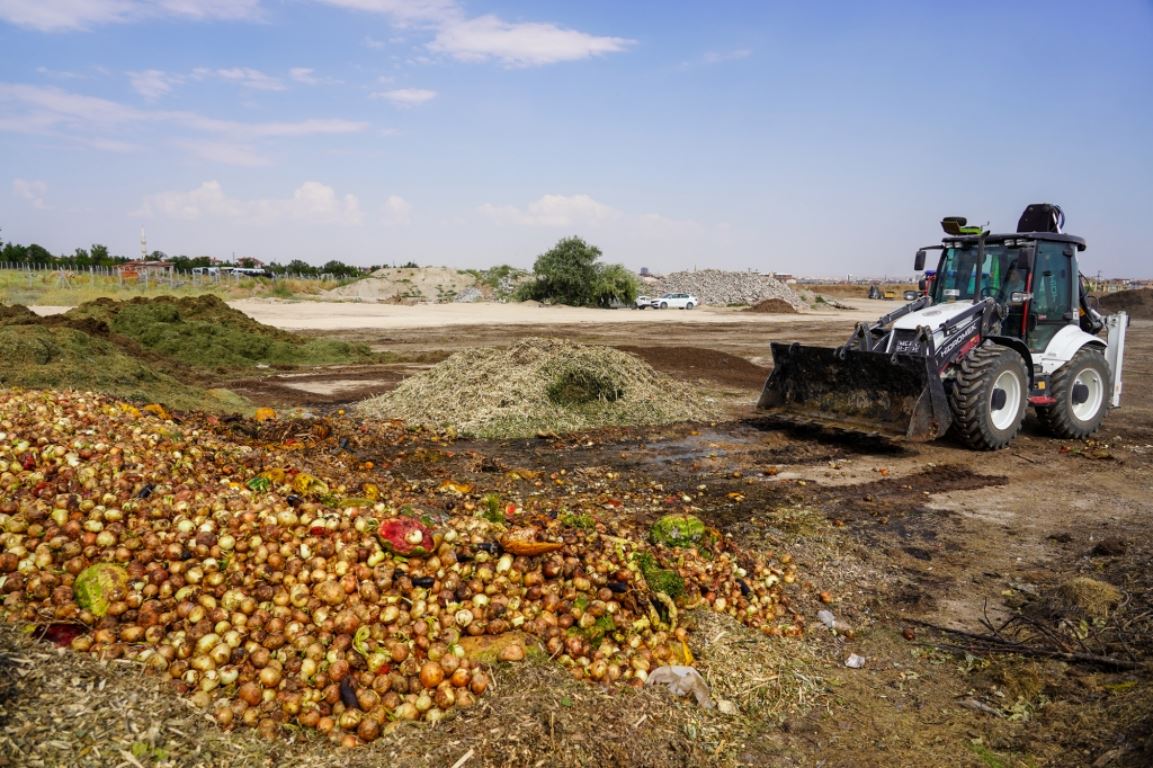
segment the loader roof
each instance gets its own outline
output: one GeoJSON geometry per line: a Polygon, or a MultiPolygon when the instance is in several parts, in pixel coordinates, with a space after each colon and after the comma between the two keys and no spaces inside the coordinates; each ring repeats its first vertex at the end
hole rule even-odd
{"type": "MultiPolygon", "coordinates": [[[[1085,251],[1087,242],[1081,237],[1062,233],[1042,232],[1018,232],[1014,233],[989,234],[985,237],[986,243],[999,243],[1009,240],[1043,240],[1073,244],[1080,251],[1085,251]]],[[[941,241],[946,244],[958,243],[963,244],[970,243],[975,245],[980,237],[976,235],[962,235],[958,236],[947,236],[941,241]]]]}

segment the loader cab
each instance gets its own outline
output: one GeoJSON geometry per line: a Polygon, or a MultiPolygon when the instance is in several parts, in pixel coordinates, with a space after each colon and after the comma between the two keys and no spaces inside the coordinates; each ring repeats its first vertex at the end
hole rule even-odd
{"type": "Polygon", "coordinates": [[[1060,233],[1020,233],[1008,235],[964,236],[945,239],[933,289],[933,303],[975,302],[991,296],[1003,308],[1004,316],[1000,329],[1001,335],[1022,339],[1032,352],[1042,352],[1060,329],[1078,320],[1078,277],[1076,252],[1085,248],[1084,240],[1060,233]]]}

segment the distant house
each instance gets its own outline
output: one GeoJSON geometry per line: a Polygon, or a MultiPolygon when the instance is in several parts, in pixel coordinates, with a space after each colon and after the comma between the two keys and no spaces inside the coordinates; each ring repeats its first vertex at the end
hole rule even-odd
{"type": "Polygon", "coordinates": [[[143,277],[147,279],[170,278],[173,273],[173,267],[170,262],[159,260],[136,260],[120,265],[117,269],[122,279],[135,280],[143,277]]]}

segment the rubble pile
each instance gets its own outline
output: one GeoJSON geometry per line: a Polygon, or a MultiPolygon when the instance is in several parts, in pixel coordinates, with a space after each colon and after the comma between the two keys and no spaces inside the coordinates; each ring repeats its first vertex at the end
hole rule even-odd
{"type": "Polygon", "coordinates": [[[738,305],[754,305],[768,299],[778,299],[786,302],[799,312],[806,308],[804,301],[790,288],[775,278],[753,272],[727,271],[712,269],[671,273],[660,278],[647,279],[643,290],[650,295],[659,295],[665,292],[688,292],[696,295],[703,305],[719,306],[738,305]]]}

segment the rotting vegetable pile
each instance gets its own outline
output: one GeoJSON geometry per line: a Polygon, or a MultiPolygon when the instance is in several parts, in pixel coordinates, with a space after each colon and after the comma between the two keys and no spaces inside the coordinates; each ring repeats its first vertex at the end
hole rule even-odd
{"type": "Polygon", "coordinates": [[[541,432],[564,433],[605,426],[646,425],[717,418],[718,408],[694,388],[657,372],[637,356],[608,347],[582,345],[557,339],[527,338],[510,347],[473,349],[456,353],[427,371],[408,378],[393,391],[357,404],[356,411],[366,417],[402,418],[416,424],[452,428],[463,434],[492,438],[528,437],[541,432]]]}
{"type": "Polygon", "coordinates": [[[547,656],[577,679],[606,685],[640,685],[655,666],[686,661],[689,627],[677,619],[692,605],[728,615],[768,636],[802,634],[805,621],[789,604],[797,569],[788,554],[752,553],[685,516],[691,499],[613,495],[608,491],[558,498],[538,493],[546,485],[562,487],[572,478],[474,463],[501,480],[499,492],[413,469],[459,459],[448,436],[408,429],[401,422],[357,423],[341,417],[310,421],[224,419],[196,414],[175,418],[159,407],[141,409],[94,394],[10,390],[0,393],[0,496],[0,609],[5,620],[81,653],[141,661],[227,728],[247,726],[271,735],[290,725],[315,729],[346,745],[372,741],[406,720],[435,721],[474,703],[490,685],[486,663],[547,656]],[[653,538],[643,515],[628,505],[647,503],[672,516],[653,538]]]}

